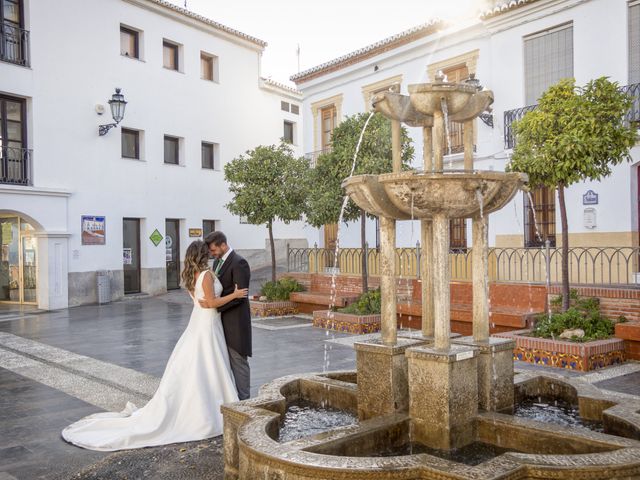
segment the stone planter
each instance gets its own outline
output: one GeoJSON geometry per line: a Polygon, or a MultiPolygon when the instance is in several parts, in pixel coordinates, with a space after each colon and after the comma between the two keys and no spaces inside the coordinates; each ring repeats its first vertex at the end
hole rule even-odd
{"type": "Polygon", "coordinates": [[[531,330],[518,330],[510,332],[495,334],[496,337],[509,338],[515,340],[514,359],[534,364],[583,371],[589,371],[625,362],[624,340],[616,338],[584,342],[576,342],[539,338],[530,336],[531,330]]]}
{"type": "Polygon", "coordinates": [[[280,316],[296,314],[299,311],[297,306],[294,302],[288,301],[262,301],[255,299],[250,299],[250,308],[252,317],[261,317],[280,316]]]}
{"type": "Polygon", "coordinates": [[[346,333],[363,334],[374,333],[380,331],[381,325],[381,314],[363,315],[357,315],[338,312],[334,312],[327,310],[319,310],[313,312],[313,326],[346,333]]]}

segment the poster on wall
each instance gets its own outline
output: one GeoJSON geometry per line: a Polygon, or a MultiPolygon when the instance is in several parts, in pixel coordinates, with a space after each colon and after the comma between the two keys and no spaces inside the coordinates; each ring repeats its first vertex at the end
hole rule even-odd
{"type": "Polygon", "coordinates": [[[123,265],[131,265],[132,263],[132,249],[130,248],[123,248],[123,265]]]}
{"type": "Polygon", "coordinates": [[[82,245],[105,245],[105,216],[87,216],[83,215],[81,218],[81,231],[82,245]]]}

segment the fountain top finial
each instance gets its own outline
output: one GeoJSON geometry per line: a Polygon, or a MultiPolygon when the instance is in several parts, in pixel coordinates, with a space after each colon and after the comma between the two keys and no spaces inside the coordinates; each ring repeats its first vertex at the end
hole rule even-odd
{"type": "Polygon", "coordinates": [[[443,83],[447,81],[447,77],[446,76],[443,72],[442,70],[438,70],[435,76],[435,83],[443,83]]]}
{"type": "Polygon", "coordinates": [[[473,86],[477,88],[478,91],[481,91],[483,88],[481,84],[480,83],[479,79],[476,78],[475,73],[470,73],[468,77],[464,82],[465,83],[473,86]]]}

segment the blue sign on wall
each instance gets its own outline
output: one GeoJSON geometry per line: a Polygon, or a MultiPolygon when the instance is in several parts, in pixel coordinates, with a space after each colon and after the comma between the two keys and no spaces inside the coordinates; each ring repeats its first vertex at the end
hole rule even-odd
{"type": "Polygon", "coordinates": [[[599,195],[592,190],[588,190],[583,196],[583,205],[597,205],[598,203],[598,199],[599,195]]]}

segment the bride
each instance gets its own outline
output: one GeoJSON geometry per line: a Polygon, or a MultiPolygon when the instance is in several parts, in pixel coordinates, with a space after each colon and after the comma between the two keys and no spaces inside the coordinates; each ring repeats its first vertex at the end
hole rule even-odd
{"type": "Polygon", "coordinates": [[[190,244],[186,252],[182,279],[193,300],[194,305],[188,326],[178,341],[169,359],[157,391],[147,404],[138,410],[130,401],[122,412],[99,413],[84,418],[63,429],[62,436],[65,440],[83,448],[102,451],[110,451],[136,448],[199,440],[222,434],[223,428],[220,406],[225,403],[237,401],[238,397],[230,366],[220,315],[216,309],[234,299],[248,296],[248,289],[237,289],[227,296],[219,297],[223,287],[208,268],[209,251],[205,242],[198,240],[190,244]],[[204,299],[207,309],[200,306],[198,299],[204,299]]]}

